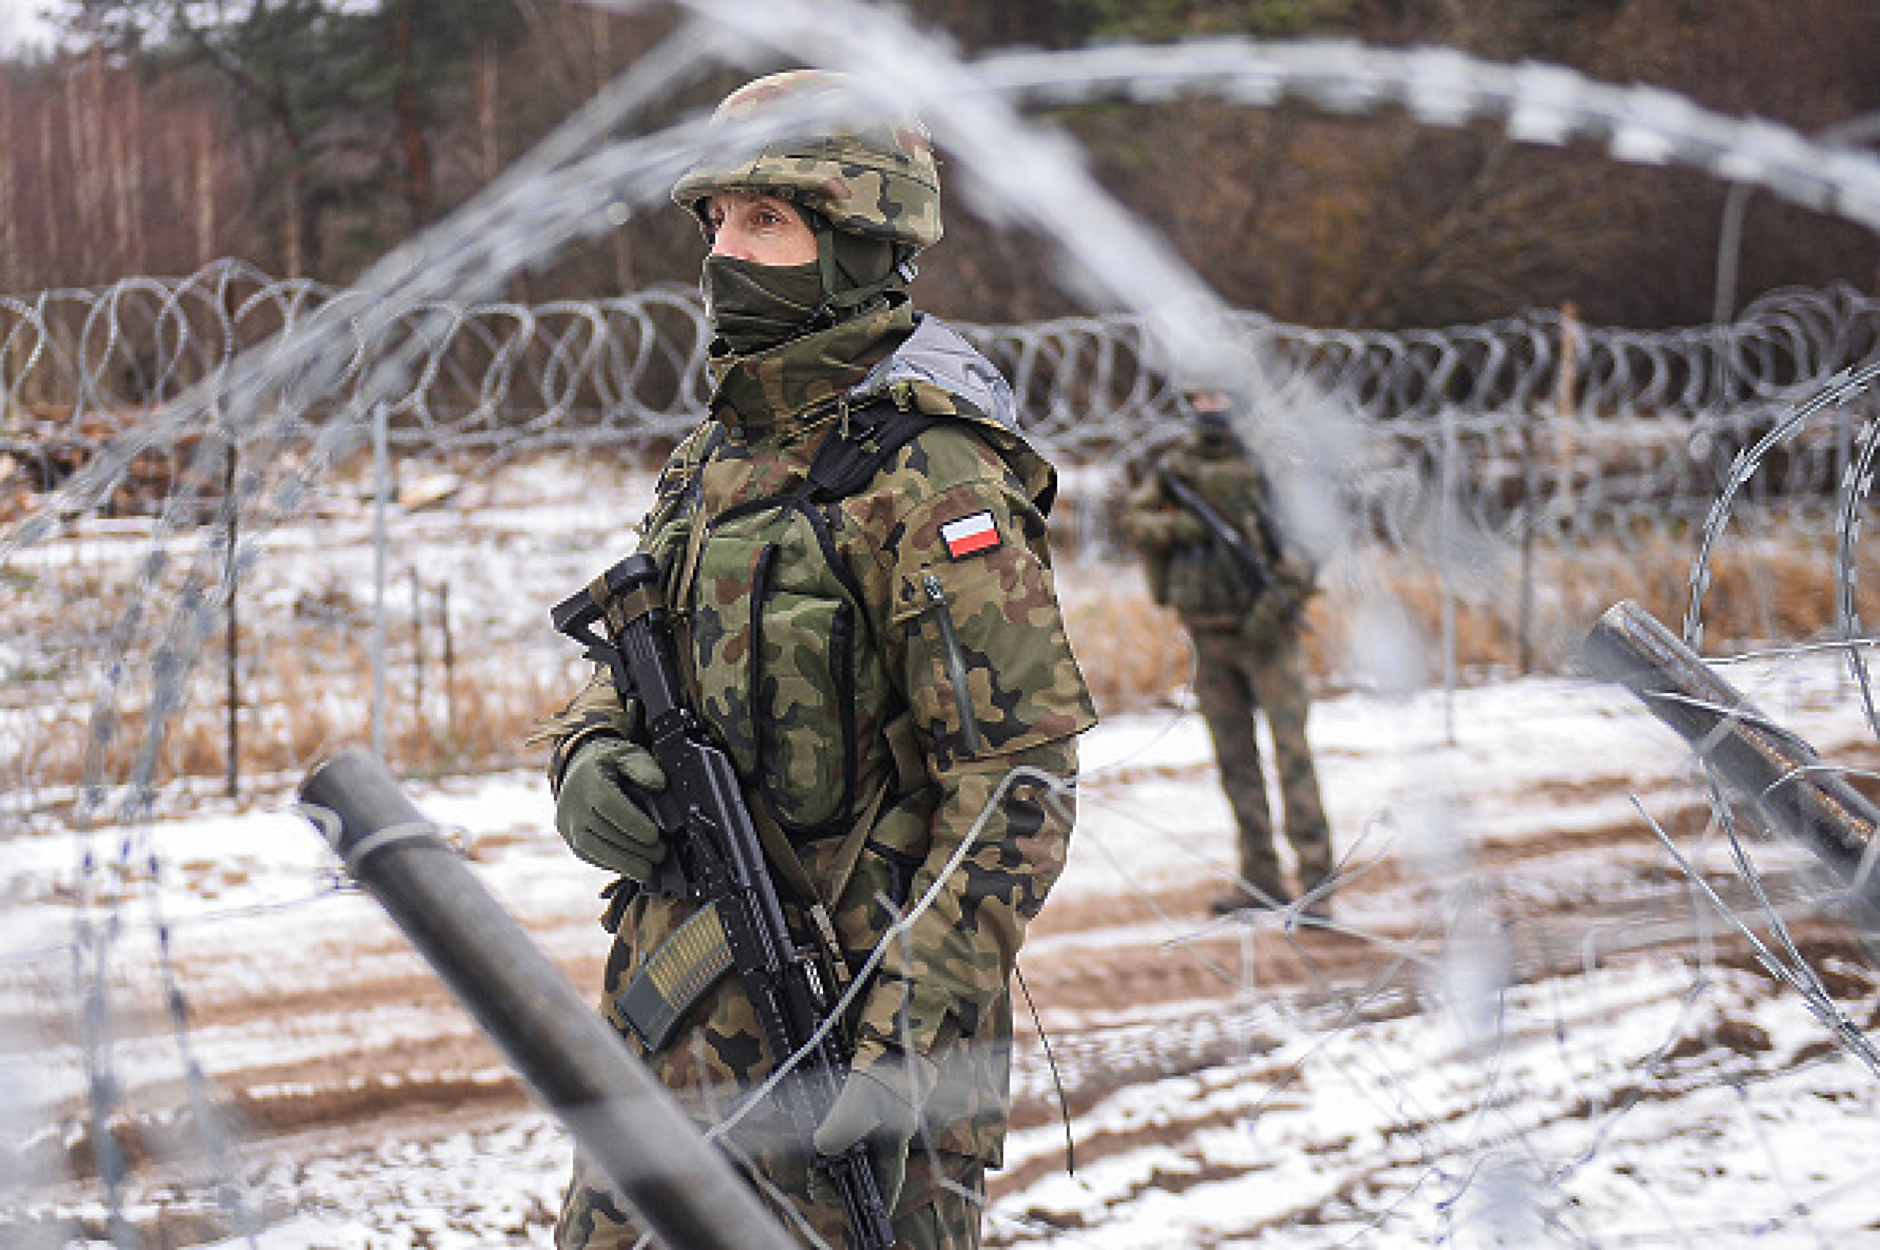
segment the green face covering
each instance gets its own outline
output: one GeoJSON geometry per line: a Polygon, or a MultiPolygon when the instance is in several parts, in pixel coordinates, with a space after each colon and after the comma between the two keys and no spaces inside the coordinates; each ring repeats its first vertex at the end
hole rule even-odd
{"type": "Polygon", "coordinates": [[[818,241],[818,261],[796,266],[766,266],[718,255],[706,257],[701,284],[706,312],[716,336],[723,339],[734,355],[743,356],[770,349],[799,334],[847,319],[890,288],[901,285],[913,269],[900,270],[894,243],[833,229],[817,214],[804,210],[818,241]],[[811,324],[819,311],[826,315],[823,324],[811,324]]]}
{"type": "Polygon", "coordinates": [[[734,355],[748,355],[774,347],[805,330],[823,302],[823,287],[819,264],[812,262],[795,266],[767,266],[713,254],[704,261],[701,285],[706,313],[715,335],[723,339],[734,355]]]}

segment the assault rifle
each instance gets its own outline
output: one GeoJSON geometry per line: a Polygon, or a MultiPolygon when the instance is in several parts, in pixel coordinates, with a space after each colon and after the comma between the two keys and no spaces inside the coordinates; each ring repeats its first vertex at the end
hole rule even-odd
{"type": "MultiPolygon", "coordinates": [[[[636,553],[619,561],[583,590],[555,605],[550,616],[557,631],[586,646],[588,658],[608,663],[621,698],[636,697],[644,713],[651,753],[667,774],[667,788],[644,795],[646,807],[666,838],[687,895],[705,904],[699,915],[721,926],[731,963],[752,1005],[774,1062],[781,1065],[802,1051],[796,1071],[777,1086],[792,1125],[806,1145],[839,1092],[852,1058],[838,1028],[823,1029],[837,999],[811,952],[799,948],[788,929],[777,890],[730,760],[688,701],[675,658],[674,639],[653,559],[636,553]]],[[[816,1160],[842,1198],[857,1248],[885,1250],[895,1239],[863,1142],[841,1155],[816,1160]]]]}
{"type": "Polygon", "coordinates": [[[1179,504],[1189,510],[1226,551],[1241,573],[1243,581],[1253,595],[1272,594],[1279,603],[1288,622],[1297,625],[1304,622],[1304,605],[1275,576],[1265,561],[1232,525],[1202,498],[1199,492],[1165,469],[1160,469],[1159,476],[1163,487],[1179,504]]]}

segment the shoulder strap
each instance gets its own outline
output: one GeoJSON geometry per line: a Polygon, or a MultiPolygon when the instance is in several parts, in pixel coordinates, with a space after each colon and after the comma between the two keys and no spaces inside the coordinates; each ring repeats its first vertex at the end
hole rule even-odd
{"type": "Polygon", "coordinates": [[[802,492],[809,501],[820,504],[842,500],[862,489],[903,446],[942,418],[928,414],[902,409],[884,400],[846,417],[841,430],[821,444],[805,476],[802,492]]]}

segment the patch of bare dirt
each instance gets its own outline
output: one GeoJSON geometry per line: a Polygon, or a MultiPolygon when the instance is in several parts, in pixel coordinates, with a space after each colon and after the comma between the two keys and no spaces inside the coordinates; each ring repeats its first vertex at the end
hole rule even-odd
{"type": "MultiPolygon", "coordinates": [[[[1055,899],[1038,920],[1022,968],[1026,992],[1050,1033],[1053,1077],[1017,1088],[1012,1119],[1022,1129],[1081,1114],[1131,1086],[1231,1065],[1256,1065],[1272,1046],[1247,1015],[1249,1005],[1279,996],[1334,1023],[1393,1018],[1423,1009],[1429,970],[1450,936],[1431,918],[1429,881],[1388,860],[1359,874],[1337,896],[1330,926],[1276,914],[1221,921],[1207,910],[1218,883],[1202,882],[1140,893],[1055,899]]],[[[272,1056],[265,1043],[227,1048],[244,1060],[208,1071],[219,1114],[257,1148],[291,1153],[365,1151],[400,1133],[432,1132],[439,1123],[496,1122],[528,1105],[528,1096],[462,1010],[416,957],[388,937],[349,945],[349,958],[336,961],[311,942],[305,956],[321,975],[243,976],[237,951],[193,950],[180,971],[182,984],[213,986],[188,1004],[191,1028],[264,1038],[290,1019],[317,1030],[317,1055],[272,1056]],[[377,1013],[397,1014],[396,1042],[371,1022],[377,1013]]],[[[1700,933],[1712,957],[1761,972],[1749,943],[1705,915],[1688,882],[1665,868],[1653,835],[1634,819],[1536,837],[1490,841],[1476,850],[1491,902],[1501,881],[1554,881],[1559,888],[1502,899],[1511,974],[1518,980],[1578,975],[1606,963],[1690,947],[1700,933]],[[1631,886],[1619,897],[1592,898],[1570,886],[1588,852],[1609,852],[1631,886]],[[1624,940],[1588,942],[1594,932],[1624,934],[1624,940]]],[[[1774,898],[1797,905],[1793,931],[1837,998],[1870,999],[1875,983],[1862,947],[1834,919],[1810,909],[1807,880],[1776,875],[1767,884],[1774,898]]],[[[177,1080],[140,1090],[137,1104],[184,1108],[171,1113],[125,1113],[108,1130],[130,1161],[161,1159],[166,1142],[189,1130],[189,1091],[177,1080]]],[[[1156,1144],[1175,1145],[1241,1114],[1231,1108],[1080,1137],[1075,1152],[1082,1163],[1156,1144]]],[[[1769,1053],[1769,1040],[1746,1022],[1727,1020],[1669,1046],[1663,1063],[1714,1064],[1722,1054],[1744,1063],[1801,1061],[1769,1053]]],[[[590,916],[582,912],[534,921],[536,938],[548,949],[585,952],[560,962],[576,985],[597,986],[604,950],[590,916]]],[[[95,1170],[88,1117],[75,1102],[66,1137],[29,1144],[81,1179],[95,1170]]],[[[1534,800],[1541,809],[1627,789],[1617,777],[1539,788],[1534,800]]],[[[1026,1160],[993,1177],[994,1196],[1021,1192],[1063,1161],[1026,1160]]],[[[1147,1182],[1175,1191],[1223,1175],[1218,1165],[1197,1161],[1194,1170],[1169,1170],[1147,1182]]],[[[1657,813],[1681,837],[1701,829],[1707,814],[1694,801],[1657,813]]],[[[1020,1023],[1021,1069],[1044,1067],[1036,1035],[1020,1023]]],[[[1304,1225],[1328,1218],[1346,1196],[1287,1217],[1304,1225]]],[[[1277,1067],[1264,1077],[1286,1097],[1305,1097],[1277,1067]]],[[[1031,1218],[1073,1226],[1075,1218],[1040,1210],[1031,1218]]],[[[1718,888],[1747,903],[1740,882],[1719,880],[1718,888]]],[[[1602,1107],[1627,1094],[1614,1088],[1597,1095],[1602,1107]]],[[[46,1028],[69,1027],[69,1016],[48,1014],[46,1028]]],[[[154,1018],[140,1025],[155,1035],[170,1022],[154,1018]]],[[[1328,1141],[1311,1147],[1336,1154],[1345,1148],[1328,1141]]]]}

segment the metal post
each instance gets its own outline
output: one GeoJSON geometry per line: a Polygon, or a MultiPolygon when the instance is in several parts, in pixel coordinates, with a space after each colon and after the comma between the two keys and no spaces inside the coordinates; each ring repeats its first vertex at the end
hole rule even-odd
{"type": "Polygon", "coordinates": [[[302,810],[329,839],[355,879],[373,894],[547,1107],[567,1126],[583,1153],[633,1204],[635,1211],[666,1245],[687,1250],[734,1250],[794,1244],[723,1155],[710,1145],[665,1087],[658,1082],[486,889],[407,797],[379,757],[351,747],[310,771],[299,788],[302,810]]]}
{"type": "Polygon", "coordinates": [[[238,797],[240,782],[240,721],[239,570],[238,558],[239,534],[239,508],[236,495],[239,449],[231,428],[227,434],[227,446],[223,487],[223,510],[225,514],[225,555],[223,573],[225,596],[225,647],[226,763],[225,773],[227,798],[238,797]]]}
{"type": "Polygon", "coordinates": [[[386,593],[388,549],[388,515],[391,491],[386,407],[382,403],[374,405],[372,417],[374,491],[374,618],[372,636],[372,662],[373,682],[370,723],[372,751],[381,758],[386,757],[386,654],[388,645],[386,593]]]}
{"type": "Polygon", "coordinates": [[[413,664],[413,686],[412,701],[414,720],[414,733],[421,740],[430,740],[429,721],[425,706],[425,671],[426,667],[423,588],[419,569],[414,565],[410,570],[412,614],[413,664]]]}
{"type": "Polygon", "coordinates": [[[450,606],[450,587],[448,581],[441,581],[439,588],[439,608],[442,639],[442,660],[444,672],[445,716],[448,737],[456,737],[458,732],[457,710],[455,700],[454,652],[450,606]]]}
{"type": "Polygon", "coordinates": [[[1826,766],[1809,744],[1766,717],[1635,601],[1620,601],[1602,616],[1584,642],[1583,655],[1594,674],[1630,687],[1653,714],[1687,740],[1703,762],[1731,786],[1754,801],[1777,830],[1800,841],[1840,877],[1864,912],[1861,923],[1871,927],[1880,914],[1880,887],[1871,870],[1880,810],[1837,772],[1826,766]]]}
{"type": "Polygon", "coordinates": [[[1459,451],[1453,407],[1445,406],[1440,412],[1442,477],[1440,505],[1439,571],[1443,660],[1445,737],[1448,745],[1455,746],[1454,715],[1454,698],[1457,685],[1457,638],[1455,600],[1451,566],[1454,560],[1455,494],[1457,489],[1459,451]]]}
{"type": "Polygon", "coordinates": [[[1522,463],[1522,513],[1520,555],[1521,572],[1517,613],[1517,642],[1518,672],[1524,676],[1530,674],[1532,661],[1531,640],[1535,578],[1535,559],[1534,548],[1539,508],[1539,476],[1534,431],[1537,415],[1531,412],[1523,414],[1521,433],[1522,463]]]}

